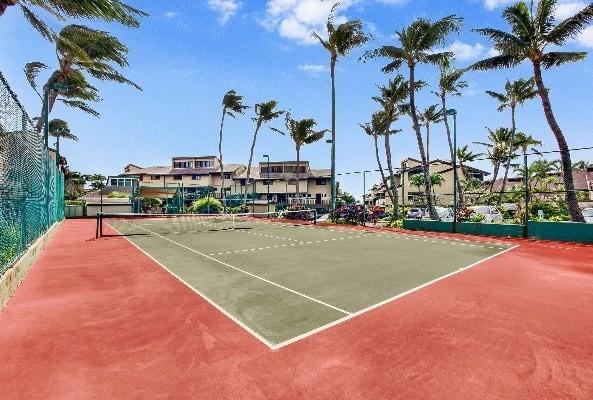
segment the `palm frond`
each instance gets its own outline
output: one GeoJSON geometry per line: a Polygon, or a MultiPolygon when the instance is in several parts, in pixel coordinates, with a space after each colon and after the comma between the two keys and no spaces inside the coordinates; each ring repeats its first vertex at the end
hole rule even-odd
{"type": "Polygon", "coordinates": [[[41,97],[42,97],[37,88],[36,80],[40,71],[49,67],[45,64],[40,62],[30,62],[25,65],[24,70],[25,76],[28,82],[35,92],[41,97]]]}
{"type": "Polygon", "coordinates": [[[586,58],[587,52],[550,52],[543,55],[542,60],[542,65],[547,69],[558,66],[568,63],[581,61],[586,58]]]}
{"type": "Polygon", "coordinates": [[[140,86],[125,77],[118,72],[107,65],[103,65],[101,69],[91,68],[87,68],[87,72],[92,76],[97,79],[104,81],[112,81],[129,85],[139,90],[143,90],[140,86]]]}
{"type": "Polygon", "coordinates": [[[93,109],[86,103],[82,101],[75,100],[59,99],[61,101],[66,105],[70,107],[76,108],[85,112],[95,117],[100,117],[100,113],[93,109]]]}
{"type": "Polygon", "coordinates": [[[20,5],[22,11],[24,16],[27,20],[33,27],[35,29],[45,38],[51,42],[54,42],[55,38],[55,33],[34,13],[26,6],[20,5]]]}
{"type": "Polygon", "coordinates": [[[502,103],[508,101],[508,99],[506,95],[492,91],[486,91],[487,94],[502,103]]]}
{"type": "Polygon", "coordinates": [[[510,68],[515,66],[521,63],[525,59],[521,56],[509,55],[499,55],[497,56],[491,57],[477,62],[470,66],[469,68],[473,70],[489,70],[506,68],[510,68]]]}
{"type": "Polygon", "coordinates": [[[568,18],[561,22],[545,36],[548,41],[556,45],[563,45],[569,40],[574,38],[578,35],[589,25],[593,22],[593,2],[573,16],[568,18]]]}

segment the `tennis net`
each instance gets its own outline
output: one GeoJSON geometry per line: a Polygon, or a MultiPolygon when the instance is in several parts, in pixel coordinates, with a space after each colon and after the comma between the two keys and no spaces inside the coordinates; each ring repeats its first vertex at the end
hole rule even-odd
{"type": "Polygon", "coordinates": [[[316,210],[308,209],[304,210],[261,213],[226,214],[150,214],[128,213],[98,213],[97,220],[96,237],[115,236],[121,236],[183,234],[191,234],[239,230],[265,229],[316,224],[317,216],[316,210]]]}

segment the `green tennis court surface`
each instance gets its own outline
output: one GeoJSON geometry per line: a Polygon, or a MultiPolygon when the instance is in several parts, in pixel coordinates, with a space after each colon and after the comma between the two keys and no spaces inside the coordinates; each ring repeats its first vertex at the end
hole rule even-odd
{"type": "Polygon", "coordinates": [[[217,220],[196,222],[164,218],[124,219],[104,220],[107,224],[157,261],[174,275],[271,348],[278,348],[325,328],[346,320],[419,287],[492,257],[508,249],[505,245],[430,238],[403,234],[368,232],[346,228],[332,228],[283,222],[263,221],[230,227],[217,220]]]}

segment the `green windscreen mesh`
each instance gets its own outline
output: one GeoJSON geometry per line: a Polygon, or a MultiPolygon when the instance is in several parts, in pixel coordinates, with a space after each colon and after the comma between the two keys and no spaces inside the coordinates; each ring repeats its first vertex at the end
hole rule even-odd
{"type": "Polygon", "coordinates": [[[56,222],[64,219],[64,177],[56,163],[55,157],[51,156],[45,148],[43,138],[34,128],[26,112],[9,86],[3,75],[0,72],[0,276],[26,251],[28,247],[56,222]]]}

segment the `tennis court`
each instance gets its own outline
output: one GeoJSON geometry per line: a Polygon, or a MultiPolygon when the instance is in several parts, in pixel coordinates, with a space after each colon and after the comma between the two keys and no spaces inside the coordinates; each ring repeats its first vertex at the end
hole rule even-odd
{"type": "Polygon", "coordinates": [[[272,349],[277,349],[350,319],[388,302],[509,250],[511,245],[438,238],[431,238],[400,233],[358,230],[346,227],[326,227],[312,224],[309,219],[294,221],[253,214],[247,216],[156,216],[104,215],[101,222],[104,237],[123,236],[182,282],[272,349]]]}

